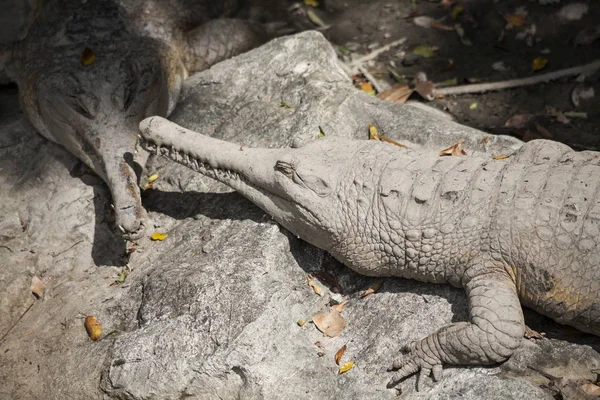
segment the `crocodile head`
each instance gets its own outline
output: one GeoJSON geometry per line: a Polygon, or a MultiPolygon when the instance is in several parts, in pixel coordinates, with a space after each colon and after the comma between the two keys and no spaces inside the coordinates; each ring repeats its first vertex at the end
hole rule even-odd
{"type": "Polygon", "coordinates": [[[134,166],[145,163],[145,154],[138,155],[136,149],[139,121],[151,115],[167,115],[169,104],[169,93],[164,71],[157,57],[147,52],[132,50],[133,46],[123,46],[113,51],[94,55],[87,50],[88,54],[83,54],[81,62],[68,66],[63,62],[36,81],[33,98],[37,99],[37,125],[41,131],[66,148],[90,167],[108,184],[114,204],[117,224],[126,238],[135,239],[143,235],[146,213],[142,206],[134,166]]]}
{"type": "Polygon", "coordinates": [[[352,199],[347,195],[348,169],[356,164],[355,155],[368,142],[330,139],[323,139],[298,149],[269,149],[247,148],[203,135],[183,128],[163,118],[154,117],[144,120],[140,125],[144,147],[150,151],[161,154],[228,185],[252,201],[290,231],[310,243],[325,250],[331,250],[342,232],[348,228],[342,216],[344,209],[356,208],[356,198],[352,199]]]}

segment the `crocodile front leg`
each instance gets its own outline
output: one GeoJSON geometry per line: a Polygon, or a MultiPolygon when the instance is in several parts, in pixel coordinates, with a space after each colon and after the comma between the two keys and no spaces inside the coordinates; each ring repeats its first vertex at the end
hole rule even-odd
{"type": "Polygon", "coordinates": [[[427,377],[432,373],[434,380],[438,381],[443,364],[466,365],[484,365],[506,361],[519,346],[524,333],[523,315],[514,282],[502,263],[482,258],[475,259],[466,271],[464,281],[470,307],[470,322],[455,323],[442,328],[427,337],[404,348],[407,353],[394,360],[391,370],[397,370],[390,381],[389,386],[395,385],[402,379],[418,372],[417,390],[423,387],[427,377]]]}

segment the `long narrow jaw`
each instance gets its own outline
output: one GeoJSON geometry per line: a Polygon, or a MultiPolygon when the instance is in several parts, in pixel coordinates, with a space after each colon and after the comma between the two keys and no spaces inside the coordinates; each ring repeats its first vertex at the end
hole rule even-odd
{"type": "Polygon", "coordinates": [[[293,210],[297,207],[289,196],[282,190],[282,180],[286,178],[276,171],[275,166],[282,153],[282,149],[264,149],[248,148],[209,137],[181,127],[161,117],[153,117],[143,120],[140,124],[141,135],[143,139],[142,146],[151,152],[163,155],[194,170],[226,184],[242,194],[277,220],[284,225],[291,220],[293,210]]]}

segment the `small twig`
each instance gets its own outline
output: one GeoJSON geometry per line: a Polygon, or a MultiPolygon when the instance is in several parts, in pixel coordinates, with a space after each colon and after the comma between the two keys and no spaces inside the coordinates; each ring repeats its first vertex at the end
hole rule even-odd
{"type": "Polygon", "coordinates": [[[600,59],[593,62],[582,66],[573,67],[548,73],[525,78],[497,82],[449,87],[438,89],[434,89],[434,95],[455,95],[487,92],[531,85],[558,79],[563,77],[582,74],[583,73],[589,74],[594,72],[600,68],[600,59]]]}
{"type": "Polygon", "coordinates": [[[374,59],[378,57],[382,53],[389,50],[394,47],[404,43],[407,39],[404,37],[379,48],[374,50],[370,53],[358,59],[351,62],[350,64],[352,68],[359,68],[362,64],[366,62],[374,59]]]}
{"type": "Polygon", "coordinates": [[[362,73],[372,85],[378,93],[380,93],[388,89],[389,89],[389,84],[388,86],[386,82],[380,82],[363,67],[359,65],[358,70],[358,71],[362,73]],[[384,87],[384,85],[386,86],[388,87],[384,87]]]}
{"type": "Polygon", "coordinates": [[[68,251],[79,244],[85,241],[83,240],[85,239],[81,239],[81,240],[75,243],[69,247],[57,253],[53,253],[51,254],[53,258],[54,258],[68,251]]]}
{"type": "Polygon", "coordinates": [[[21,320],[24,316],[28,313],[35,303],[34,301],[22,314],[8,330],[0,338],[0,344],[12,330],[21,320]]]}

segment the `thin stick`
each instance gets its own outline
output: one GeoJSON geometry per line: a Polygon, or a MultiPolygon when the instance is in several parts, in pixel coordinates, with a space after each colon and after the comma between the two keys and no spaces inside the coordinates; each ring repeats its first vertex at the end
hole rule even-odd
{"type": "Polygon", "coordinates": [[[525,78],[497,82],[476,84],[442,88],[434,90],[434,95],[455,95],[475,93],[481,93],[489,91],[494,91],[536,84],[558,79],[563,77],[582,74],[582,73],[591,74],[600,68],[600,59],[585,65],[574,67],[525,78]]]}
{"type": "Polygon", "coordinates": [[[380,82],[372,75],[362,66],[359,66],[358,69],[372,85],[375,90],[379,93],[383,92],[387,89],[389,89],[389,84],[388,86],[386,82],[380,82]]]}
{"type": "Polygon", "coordinates": [[[3,335],[4,336],[0,337],[0,343],[3,341],[12,330],[21,320],[30,310],[34,305],[35,304],[35,300],[33,303],[29,305],[29,306],[14,323],[3,335]]]}
{"type": "Polygon", "coordinates": [[[360,66],[361,64],[376,58],[382,53],[389,50],[394,47],[404,43],[406,40],[405,36],[404,38],[399,39],[379,48],[374,50],[370,53],[358,59],[353,61],[350,63],[351,67],[356,68],[360,66]]]}

